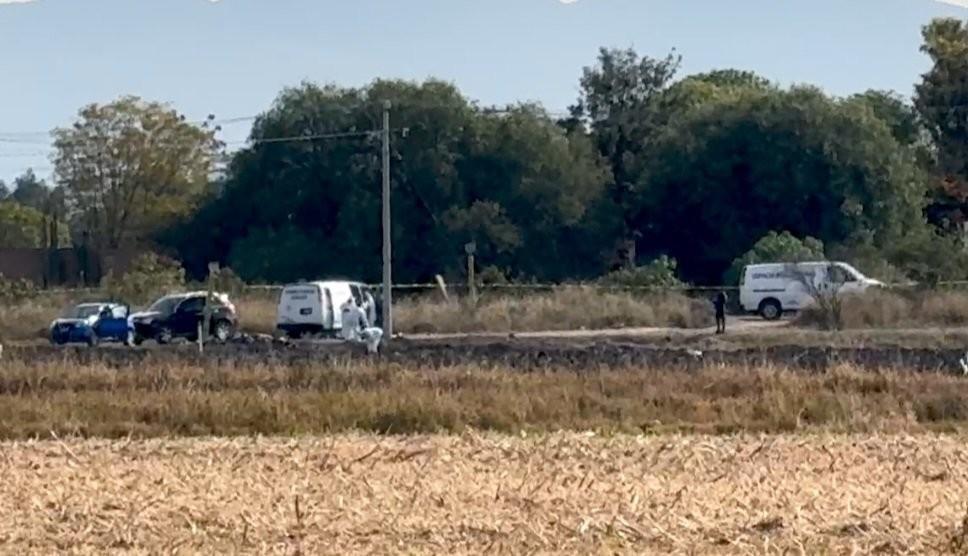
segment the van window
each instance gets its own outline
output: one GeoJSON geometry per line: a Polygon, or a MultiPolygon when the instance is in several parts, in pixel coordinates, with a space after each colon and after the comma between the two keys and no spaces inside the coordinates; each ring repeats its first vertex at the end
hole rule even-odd
{"type": "Polygon", "coordinates": [[[359,286],[354,284],[350,285],[351,294],[357,305],[358,306],[362,306],[364,302],[364,299],[359,286]]]}
{"type": "Polygon", "coordinates": [[[846,264],[838,264],[837,267],[843,270],[845,274],[846,278],[846,282],[857,282],[863,276],[861,273],[851,266],[846,264]]]}
{"type": "Polygon", "coordinates": [[[855,278],[843,268],[837,265],[831,265],[828,270],[828,276],[831,283],[838,284],[855,281],[855,278]]]}

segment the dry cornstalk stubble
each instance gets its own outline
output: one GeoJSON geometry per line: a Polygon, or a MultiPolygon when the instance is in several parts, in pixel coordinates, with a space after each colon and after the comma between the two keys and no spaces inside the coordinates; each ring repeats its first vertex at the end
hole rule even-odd
{"type": "Polygon", "coordinates": [[[239,439],[233,440],[53,441],[4,444],[0,461],[0,541],[8,551],[100,553],[116,551],[131,553],[429,553],[704,553],[949,552],[963,549],[968,447],[963,436],[907,435],[835,436],[831,435],[608,437],[571,433],[526,438],[469,432],[458,436],[382,437],[352,434],[293,440],[239,439]]]}

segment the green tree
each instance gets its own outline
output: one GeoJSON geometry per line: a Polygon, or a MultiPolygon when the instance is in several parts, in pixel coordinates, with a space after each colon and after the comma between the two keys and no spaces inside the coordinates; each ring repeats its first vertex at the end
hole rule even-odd
{"type": "Polygon", "coordinates": [[[113,300],[142,304],[150,302],[157,296],[173,293],[183,288],[185,283],[185,272],[180,263],[169,258],[149,252],[140,256],[133,261],[129,269],[120,277],[110,273],[102,279],[101,288],[113,300]]]}
{"type": "Polygon", "coordinates": [[[591,136],[600,154],[608,161],[612,178],[608,186],[608,197],[619,220],[619,238],[626,254],[625,265],[635,265],[635,234],[633,202],[633,190],[640,177],[642,155],[649,149],[651,140],[661,126],[660,99],[673,80],[682,59],[673,53],[662,59],[640,56],[632,49],[623,50],[601,48],[596,66],[584,68],[580,83],[581,96],[578,103],[572,110],[575,119],[585,123],[591,131],[591,136]]]}
{"type": "Polygon", "coordinates": [[[42,235],[44,227],[44,219],[43,214],[32,208],[7,200],[0,202],[0,247],[9,248],[36,248],[42,246],[42,235]]]}
{"type": "Polygon", "coordinates": [[[922,49],[931,59],[933,65],[916,87],[915,105],[924,125],[934,142],[936,159],[935,170],[938,179],[935,188],[937,199],[939,219],[945,219],[954,224],[959,224],[968,220],[968,25],[956,19],[937,19],[923,29],[924,42],[922,49]]]}
{"type": "Polygon", "coordinates": [[[10,193],[10,189],[3,180],[0,180],[0,201],[5,200],[9,197],[10,193]]]}
{"type": "Polygon", "coordinates": [[[812,236],[826,243],[841,243],[869,230],[877,247],[883,247],[926,225],[921,214],[926,186],[910,149],[900,146],[886,123],[867,107],[854,102],[835,100],[812,88],[797,87],[787,91],[754,87],[711,96],[711,100],[679,112],[665,129],[649,155],[648,171],[639,183],[640,207],[637,223],[652,251],[676,257],[687,280],[701,282],[718,280],[734,260],[770,230],[786,230],[799,237],[812,236]]]}
{"type": "Polygon", "coordinates": [[[253,147],[241,151],[233,158],[223,192],[207,203],[191,222],[168,235],[192,272],[200,275],[208,261],[228,262],[244,279],[282,281],[336,274],[378,281],[381,267],[380,135],[368,132],[380,127],[384,100],[392,103],[391,173],[395,275],[399,280],[430,280],[436,273],[459,275],[463,268],[463,243],[477,240],[479,264],[498,266],[519,277],[553,278],[570,274],[579,268],[595,273],[597,258],[570,257],[589,243],[580,241],[588,208],[600,197],[606,174],[589,141],[580,134],[568,134],[539,107],[525,104],[498,111],[475,107],[451,84],[430,80],[419,84],[399,81],[379,81],[360,89],[305,84],[283,91],[270,109],[256,120],[252,134],[253,147]],[[330,136],[325,139],[274,141],[278,138],[330,136]],[[204,231],[209,241],[194,241],[204,231]]]}
{"type": "Polygon", "coordinates": [[[921,128],[915,108],[894,92],[873,90],[849,97],[848,102],[855,102],[868,106],[876,116],[886,123],[897,141],[902,145],[915,145],[921,141],[921,128]]]}
{"type": "Polygon", "coordinates": [[[785,231],[781,233],[771,231],[756,242],[751,249],[741,256],[735,259],[724,277],[724,283],[730,285],[736,285],[739,280],[745,266],[760,263],[789,263],[826,260],[823,243],[815,238],[807,237],[800,239],[785,231]]]}
{"type": "Polygon", "coordinates": [[[22,205],[43,212],[50,196],[50,189],[44,181],[38,178],[32,170],[28,169],[25,173],[14,180],[14,190],[10,196],[13,200],[22,205]]]}
{"type": "Polygon", "coordinates": [[[212,130],[186,121],[185,117],[161,104],[144,101],[136,97],[124,97],[106,105],[92,104],[80,110],[78,120],[72,127],[55,130],[55,173],[57,181],[64,189],[68,208],[79,229],[98,247],[117,247],[124,243],[144,239],[160,228],[192,213],[206,192],[219,145],[212,130]]]}

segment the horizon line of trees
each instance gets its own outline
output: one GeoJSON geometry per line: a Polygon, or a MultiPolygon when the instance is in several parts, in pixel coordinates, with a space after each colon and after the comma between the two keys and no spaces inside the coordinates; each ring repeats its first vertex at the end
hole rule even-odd
{"type": "Polygon", "coordinates": [[[335,275],[378,280],[381,262],[379,137],[363,134],[335,137],[331,135],[378,129],[385,100],[393,103],[392,174],[395,274],[402,281],[429,281],[437,273],[454,279],[464,273],[463,244],[474,240],[482,276],[491,281],[563,281],[593,279],[607,274],[648,281],[655,275],[704,285],[735,281],[737,264],[772,258],[822,256],[848,260],[873,276],[931,281],[968,278],[965,231],[968,220],[968,25],[956,19],[938,19],[923,28],[923,50],[932,62],[910,103],[895,93],[874,90],[840,99],[807,85],[783,88],[754,73],[731,69],[679,77],[680,58],[674,53],[658,59],[629,50],[601,48],[596,63],[583,69],[578,96],[567,117],[555,117],[538,104],[520,103],[500,108],[482,107],[445,81],[379,80],[358,88],[308,83],[286,88],[253,125],[249,146],[232,154],[223,177],[214,173],[216,161],[225,155],[213,119],[196,125],[170,107],[132,97],[83,108],[73,126],[55,131],[54,188],[36,187],[36,177],[18,179],[13,192],[0,186],[0,246],[35,246],[41,242],[36,214],[61,225],[66,241],[105,249],[131,243],[151,243],[180,259],[191,277],[202,278],[210,261],[230,267],[245,280],[276,282],[335,275]]]}

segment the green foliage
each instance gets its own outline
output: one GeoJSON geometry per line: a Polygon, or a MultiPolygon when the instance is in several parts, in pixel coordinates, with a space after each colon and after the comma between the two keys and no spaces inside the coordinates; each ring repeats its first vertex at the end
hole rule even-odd
{"type": "MultiPolygon", "coordinates": [[[[463,244],[475,241],[479,266],[499,269],[502,280],[578,281],[665,253],[679,264],[670,275],[695,283],[736,282],[739,267],[755,258],[821,257],[825,247],[880,278],[916,276],[928,281],[961,274],[960,241],[937,235],[925,220],[925,207],[932,222],[965,220],[968,204],[968,126],[961,108],[968,66],[968,28],[958,21],[940,20],[925,28],[925,51],[933,61],[913,107],[895,93],[870,91],[841,100],[807,86],[784,88],[747,70],[723,69],[675,80],[680,61],[674,53],[658,60],[629,50],[602,49],[595,64],[582,72],[579,101],[567,119],[556,121],[538,105],[520,104],[494,110],[476,105],[450,83],[379,80],[360,88],[304,84],[284,90],[252,127],[252,146],[234,154],[225,182],[194,211],[204,187],[200,175],[214,141],[204,128],[188,134],[197,147],[187,190],[174,207],[154,201],[129,213],[139,226],[110,221],[116,211],[82,209],[80,201],[96,197],[88,179],[76,179],[69,198],[78,225],[114,240],[141,237],[168,222],[162,241],[175,248],[193,276],[203,277],[209,260],[231,265],[244,280],[278,282],[333,276],[378,281],[381,264],[380,137],[366,132],[379,128],[385,100],[392,102],[391,171],[395,278],[406,282],[464,275],[463,244]],[[361,132],[338,140],[264,141],[345,132],[361,132]],[[944,187],[931,187],[931,164],[944,187]],[[932,260],[948,252],[950,260],[932,260]]],[[[78,129],[90,131],[92,122],[138,121],[129,105],[145,108],[141,102],[124,98],[112,108],[88,107],[78,129]]],[[[61,131],[58,175],[67,186],[74,145],[61,131]]],[[[647,266],[615,277],[635,283],[655,279],[647,266]]],[[[154,175],[130,183],[169,183],[154,175]]],[[[108,135],[125,126],[111,124],[108,135]]],[[[131,140],[135,152],[145,145],[131,140]]]]}
{"type": "Polygon", "coordinates": [[[41,213],[31,208],[8,200],[9,201],[0,201],[0,247],[11,248],[36,248],[42,246],[44,219],[41,213]]]}
{"type": "Polygon", "coordinates": [[[38,290],[35,284],[25,279],[9,279],[0,274],[0,302],[9,303],[20,303],[34,298],[38,295],[38,290]]]}
{"type": "Polygon", "coordinates": [[[88,235],[95,246],[115,248],[126,242],[144,239],[156,230],[191,214],[207,191],[209,177],[219,145],[212,130],[187,122],[183,116],[162,104],[146,102],[136,97],[124,97],[107,105],[90,104],[79,112],[79,119],[73,126],[56,130],[54,163],[57,180],[64,188],[67,203],[77,227],[88,235]]]}
{"type": "MultiPolygon", "coordinates": [[[[587,137],[562,130],[540,107],[529,105],[511,106],[500,114],[474,106],[451,85],[433,80],[418,84],[383,80],[359,89],[305,85],[283,91],[271,109],[255,121],[253,139],[372,129],[380,119],[385,99],[393,102],[392,126],[409,130],[392,138],[393,241],[396,278],[405,281],[431,280],[435,274],[460,275],[464,267],[463,244],[477,241],[479,263],[513,270],[516,277],[560,279],[577,274],[601,272],[596,244],[582,240],[588,232],[587,213],[601,197],[607,174],[587,137]]],[[[178,249],[195,275],[212,259],[227,263],[244,279],[277,282],[340,275],[370,281],[379,280],[381,257],[380,143],[376,137],[366,136],[337,141],[262,143],[236,154],[222,195],[212,200],[185,226],[172,230],[167,240],[178,249]]]]}
{"type": "Polygon", "coordinates": [[[908,103],[896,93],[874,90],[870,90],[864,93],[852,96],[848,101],[865,106],[871,110],[875,116],[887,124],[892,134],[901,145],[913,145],[921,140],[921,130],[918,120],[918,116],[913,106],[908,103]]]}
{"type": "Polygon", "coordinates": [[[686,286],[677,276],[677,261],[663,255],[645,265],[632,268],[621,269],[610,273],[603,277],[600,281],[604,285],[635,288],[674,289],[686,286]]]}
{"type": "Polygon", "coordinates": [[[800,239],[785,231],[781,233],[771,231],[756,242],[751,249],[741,256],[734,260],[724,278],[724,283],[730,285],[737,285],[744,267],[751,264],[776,262],[781,263],[826,260],[823,243],[815,238],[807,237],[800,239]]]}
{"type": "Polygon", "coordinates": [[[887,245],[908,233],[926,226],[921,213],[925,188],[911,151],[899,145],[884,122],[877,118],[870,109],[828,97],[813,88],[795,88],[788,91],[758,88],[730,89],[700,105],[687,108],[674,117],[651,152],[647,173],[637,187],[642,208],[638,220],[647,247],[665,251],[679,260],[685,278],[696,281],[713,281],[728,269],[734,258],[771,230],[786,230],[797,236],[812,236],[827,244],[845,241],[857,233],[870,231],[877,246],[887,245]]]}
{"type": "Polygon", "coordinates": [[[968,278],[968,256],[964,243],[956,237],[943,235],[934,231],[923,231],[903,238],[883,251],[890,262],[900,269],[906,277],[926,286],[935,286],[939,281],[954,280],[963,280],[968,278]]]}
{"type": "Polygon", "coordinates": [[[11,195],[11,199],[23,206],[28,207],[40,212],[44,211],[50,196],[50,190],[44,181],[38,178],[30,168],[24,174],[16,178],[14,182],[14,189],[11,195]]]}
{"type": "Polygon", "coordinates": [[[227,267],[219,269],[217,273],[213,274],[210,273],[205,283],[206,288],[214,292],[226,293],[231,296],[238,296],[245,291],[246,284],[235,272],[232,268],[227,267]]]}
{"type": "MultiPolygon", "coordinates": [[[[628,241],[633,237],[634,185],[640,178],[642,157],[653,137],[661,127],[663,119],[661,101],[663,93],[672,83],[681,63],[681,57],[672,53],[663,59],[640,56],[632,49],[623,50],[601,48],[596,66],[584,68],[580,83],[581,97],[572,111],[576,120],[586,125],[591,131],[590,137],[601,156],[607,161],[611,174],[607,190],[607,199],[619,220],[619,240],[628,241]]],[[[634,262],[635,252],[628,252],[626,262],[634,262]]]]}
{"type": "Polygon", "coordinates": [[[102,281],[101,287],[112,300],[122,301],[135,304],[142,304],[152,301],[155,297],[174,292],[184,287],[185,283],[185,271],[177,261],[154,253],[147,253],[134,260],[132,265],[122,276],[118,277],[109,272],[102,281]]]}
{"type": "Polygon", "coordinates": [[[923,77],[923,82],[916,87],[915,104],[925,126],[937,147],[938,164],[941,175],[958,182],[962,188],[968,178],[968,153],[964,150],[968,140],[968,120],[965,116],[965,100],[968,96],[968,82],[965,78],[968,73],[968,25],[956,19],[936,19],[923,29],[924,44],[922,49],[931,59],[933,66],[923,77]]]}

